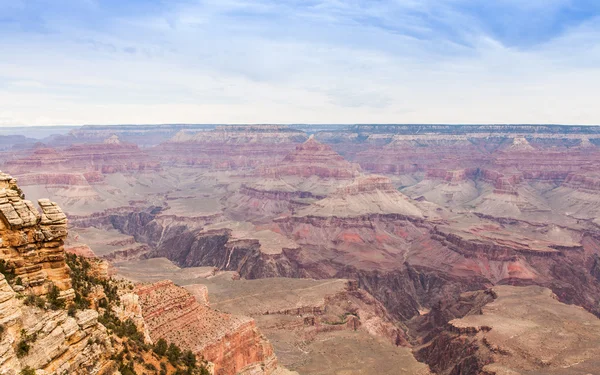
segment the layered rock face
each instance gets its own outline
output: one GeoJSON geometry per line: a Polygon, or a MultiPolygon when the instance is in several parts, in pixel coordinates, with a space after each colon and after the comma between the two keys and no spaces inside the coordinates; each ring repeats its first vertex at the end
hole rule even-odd
{"type": "Polygon", "coordinates": [[[275,162],[280,160],[291,151],[300,142],[306,141],[307,137],[305,133],[287,127],[268,125],[255,125],[251,126],[219,126],[209,131],[194,132],[181,131],[168,141],[156,148],[153,152],[160,153],[162,159],[176,165],[204,167],[219,170],[232,170],[253,168],[275,162]]]}
{"type": "Polygon", "coordinates": [[[390,344],[397,346],[408,346],[407,336],[403,330],[395,324],[383,305],[368,293],[358,288],[357,282],[348,280],[323,280],[289,279],[275,278],[277,279],[243,280],[232,282],[226,297],[220,294],[211,305],[221,310],[229,311],[253,317],[270,331],[282,331],[294,334],[297,338],[308,342],[318,340],[321,334],[340,331],[364,331],[376,337],[383,338],[390,344]]]}
{"type": "Polygon", "coordinates": [[[115,138],[110,138],[101,143],[95,144],[73,145],[63,149],[41,148],[35,150],[32,154],[20,159],[8,161],[6,165],[15,175],[22,175],[37,172],[53,171],[54,173],[63,172],[100,172],[104,174],[119,172],[146,171],[155,171],[160,169],[160,164],[151,158],[135,144],[122,143],[115,138]]]}
{"type": "Polygon", "coordinates": [[[151,147],[167,141],[179,132],[183,130],[194,131],[206,130],[214,128],[214,126],[206,125],[167,124],[163,125],[131,125],[109,126],[83,126],[79,128],[71,130],[68,134],[52,137],[49,141],[53,146],[60,147],[64,147],[84,143],[88,144],[101,143],[108,138],[112,136],[116,136],[124,142],[136,144],[140,147],[151,147]]]}
{"type": "Polygon", "coordinates": [[[559,303],[550,290],[538,287],[521,287],[499,286],[488,292],[472,293],[455,305],[439,309],[437,315],[452,319],[444,324],[443,317],[439,322],[441,329],[439,334],[430,336],[427,343],[418,350],[418,357],[430,364],[431,368],[439,374],[473,374],[477,373],[489,375],[514,374],[583,374],[594,373],[600,367],[600,361],[596,354],[600,349],[600,320],[591,314],[577,307],[559,303]],[[471,306],[466,311],[460,306],[471,306]],[[444,313],[447,309],[455,312],[444,313]],[[455,313],[461,315],[452,318],[455,313]]]}
{"type": "Polygon", "coordinates": [[[160,178],[160,163],[133,144],[123,143],[116,137],[111,137],[98,144],[73,145],[63,149],[38,148],[28,155],[23,155],[16,159],[8,161],[4,164],[20,182],[23,187],[28,187],[30,198],[50,197],[71,214],[80,213],[91,213],[96,210],[129,205],[139,194],[131,191],[139,178],[154,179],[160,178]],[[122,188],[129,189],[124,192],[122,188]]]}
{"type": "Polygon", "coordinates": [[[314,203],[310,206],[299,211],[297,216],[335,217],[356,217],[368,215],[396,215],[411,216],[417,218],[423,217],[422,212],[409,201],[409,199],[393,187],[389,178],[381,176],[367,176],[357,178],[351,183],[338,189],[337,191],[326,198],[314,203]]]}
{"type": "Polygon", "coordinates": [[[207,287],[210,295],[210,306],[221,311],[253,317],[260,329],[269,339],[277,354],[279,363],[302,374],[333,373],[337,371],[349,371],[369,373],[377,370],[383,374],[393,374],[401,367],[406,374],[428,374],[426,365],[418,363],[411,355],[402,325],[395,324],[382,304],[358,286],[355,281],[336,279],[316,280],[310,279],[268,278],[251,280],[239,279],[234,272],[222,272],[213,267],[189,268],[176,268],[165,259],[159,258],[118,264],[118,272],[126,277],[145,282],[157,280],[162,277],[168,277],[192,292],[199,304],[206,304],[208,299],[206,293],[207,287]]]}
{"type": "Polygon", "coordinates": [[[56,285],[61,291],[62,298],[69,299],[73,297],[73,292],[67,266],[65,262],[63,245],[67,234],[67,218],[59,207],[54,203],[47,200],[40,200],[41,213],[35,208],[31,202],[23,199],[23,195],[16,184],[16,180],[6,174],[0,173],[0,257],[7,265],[21,280],[24,286],[37,295],[42,295],[48,292],[52,284],[56,285]]]}
{"type": "Polygon", "coordinates": [[[295,150],[287,155],[279,165],[265,167],[261,170],[261,174],[272,177],[291,176],[306,177],[316,176],[323,178],[334,178],[347,179],[355,177],[359,174],[360,168],[348,162],[330,147],[317,141],[311,136],[309,140],[300,145],[296,146],[295,150]]]}
{"type": "Polygon", "coordinates": [[[214,364],[214,370],[216,375],[231,375],[240,373],[257,374],[272,374],[277,366],[277,360],[270,343],[266,339],[257,329],[253,320],[249,318],[234,316],[215,311],[206,305],[200,304],[187,290],[176,286],[171,281],[164,281],[149,285],[140,287],[136,291],[140,298],[140,303],[144,319],[148,327],[150,335],[153,339],[163,338],[170,342],[175,342],[183,348],[191,350],[214,364]]]}
{"type": "Polygon", "coordinates": [[[482,168],[495,169],[502,173],[519,171],[523,173],[525,178],[533,180],[563,181],[568,173],[585,168],[594,160],[598,160],[598,149],[595,145],[600,137],[597,130],[592,127],[576,127],[570,128],[558,126],[427,126],[392,125],[388,126],[355,126],[336,133],[330,131],[317,134],[317,138],[331,142],[336,150],[349,150],[343,154],[352,161],[359,162],[364,169],[378,173],[400,175],[424,172],[436,168],[449,170],[467,168],[482,168]]]}
{"type": "Polygon", "coordinates": [[[40,200],[41,213],[37,211],[31,202],[25,200],[14,179],[8,175],[0,173],[0,258],[3,262],[3,272],[10,274],[14,287],[8,284],[4,275],[0,273],[0,324],[3,328],[0,334],[0,373],[14,375],[27,368],[44,370],[47,374],[114,374],[118,367],[109,358],[114,351],[105,327],[98,323],[98,311],[88,309],[76,311],[71,316],[63,309],[49,311],[24,301],[23,294],[41,296],[48,295],[54,285],[60,292],[53,297],[63,303],[71,301],[74,297],[69,269],[65,261],[64,240],[67,235],[67,218],[59,207],[48,200],[40,200]]]}
{"type": "Polygon", "coordinates": [[[306,206],[313,201],[324,198],[340,186],[348,183],[360,174],[360,167],[347,161],[329,146],[316,141],[312,136],[307,141],[299,145],[291,152],[277,162],[264,165],[257,169],[254,174],[247,175],[241,189],[228,198],[227,207],[232,216],[248,219],[263,220],[285,214],[290,214],[306,206]]]}
{"type": "Polygon", "coordinates": [[[91,310],[78,311],[73,317],[68,315],[66,310],[48,312],[35,307],[25,306],[22,301],[16,298],[16,294],[0,273],[0,323],[4,327],[0,342],[0,373],[10,375],[19,374],[21,370],[26,368],[43,370],[48,374],[115,374],[118,366],[109,359],[114,350],[105,327],[98,323],[98,312],[91,310]],[[23,355],[16,347],[24,341],[29,343],[27,353],[23,355]]]}

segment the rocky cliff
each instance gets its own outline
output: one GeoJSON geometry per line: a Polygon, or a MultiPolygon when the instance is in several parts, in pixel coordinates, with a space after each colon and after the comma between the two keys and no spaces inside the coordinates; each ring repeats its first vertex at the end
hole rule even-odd
{"type": "Polygon", "coordinates": [[[438,317],[437,326],[441,329],[425,339],[426,343],[417,350],[417,357],[428,363],[437,374],[481,374],[490,375],[513,374],[582,374],[595,373],[600,365],[598,358],[595,354],[600,350],[600,320],[582,309],[560,303],[550,290],[538,287],[521,287],[499,286],[490,290],[464,295],[456,304],[438,308],[435,313],[438,317]]]}
{"type": "Polygon", "coordinates": [[[360,171],[360,167],[345,160],[342,156],[337,153],[328,145],[320,143],[311,136],[307,141],[300,145],[296,146],[295,150],[285,156],[281,162],[273,166],[265,166],[260,172],[261,175],[274,177],[289,176],[294,176],[307,178],[312,176],[316,176],[322,178],[334,178],[347,179],[352,178],[358,175],[360,171]]]}
{"type": "Polygon", "coordinates": [[[7,283],[3,275],[0,275],[0,322],[2,329],[0,340],[0,374],[15,375],[25,368],[42,370],[47,374],[116,374],[118,365],[109,358],[115,351],[105,327],[98,322],[98,312],[94,310],[86,310],[78,311],[71,316],[64,310],[50,311],[34,306],[27,306],[7,283]]]}
{"type": "Polygon", "coordinates": [[[228,170],[251,169],[279,161],[293,149],[300,142],[305,141],[307,137],[305,133],[288,127],[269,125],[254,125],[250,126],[219,126],[212,130],[196,132],[181,131],[168,141],[155,148],[154,152],[160,155],[161,159],[173,164],[182,166],[212,168],[218,170],[228,170]]]}
{"type": "Polygon", "coordinates": [[[335,192],[305,208],[298,210],[297,216],[309,217],[356,217],[374,215],[390,215],[409,216],[422,219],[423,213],[409,199],[392,186],[390,178],[372,175],[358,177],[349,184],[341,187],[335,192]]]}
{"type": "Polygon", "coordinates": [[[171,281],[165,281],[139,287],[135,291],[140,297],[140,303],[144,319],[148,327],[150,335],[154,340],[163,338],[193,352],[214,364],[215,375],[232,375],[240,373],[271,375],[277,368],[277,360],[270,343],[257,329],[253,320],[249,318],[222,313],[198,302],[186,289],[175,286],[171,281]]]}
{"type": "Polygon", "coordinates": [[[0,258],[6,266],[20,281],[23,287],[35,295],[46,295],[54,284],[60,290],[62,299],[68,300],[73,298],[73,292],[68,268],[65,262],[64,251],[64,241],[67,235],[67,218],[59,207],[54,203],[47,200],[40,200],[41,214],[30,201],[25,200],[20,188],[16,184],[16,180],[4,173],[0,173],[0,258]]]}
{"type": "Polygon", "coordinates": [[[8,161],[5,166],[18,175],[36,172],[46,172],[50,170],[56,172],[68,171],[95,172],[108,173],[150,170],[155,171],[160,169],[160,164],[143,151],[139,149],[137,145],[119,142],[113,138],[112,141],[95,144],[75,145],[63,149],[41,148],[36,149],[33,153],[19,159],[8,161]]]}

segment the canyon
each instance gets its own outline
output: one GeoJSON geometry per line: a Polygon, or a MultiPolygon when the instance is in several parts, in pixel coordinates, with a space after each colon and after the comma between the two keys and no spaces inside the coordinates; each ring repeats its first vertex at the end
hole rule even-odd
{"type": "MultiPolygon", "coordinates": [[[[90,247],[72,244],[65,247],[65,240],[68,235],[66,216],[57,204],[46,199],[39,199],[41,213],[28,201],[14,178],[0,171],[0,258],[1,263],[0,290],[0,374],[14,375],[34,371],[46,374],[120,374],[124,370],[121,350],[127,353],[131,344],[139,356],[125,367],[130,372],[141,371],[142,365],[152,355],[155,361],[161,358],[148,351],[147,346],[155,344],[161,339],[189,351],[200,358],[214,375],[247,374],[292,374],[277,364],[277,359],[271,345],[249,317],[224,314],[197,302],[193,294],[169,281],[145,285],[113,280],[108,262],[99,259],[90,247]],[[122,324],[129,328],[122,333],[122,324]]],[[[171,368],[181,366],[170,357],[171,368]]],[[[201,297],[207,302],[207,296],[204,292],[201,297]]],[[[149,368],[157,373],[156,365],[149,368]]]]}
{"type": "Polygon", "coordinates": [[[103,274],[131,285],[150,341],[162,338],[205,357],[213,374],[283,374],[292,370],[304,374],[382,373],[430,374],[593,374],[598,365],[590,354],[598,349],[596,329],[600,310],[600,132],[598,127],[538,125],[404,125],[302,126],[260,125],[200,126],[166,125],[158,127],[146,126],[83,127],[33,143],[17,137],[4,147],[1,169],[11,173],[0,178],[5,194],[0,196],[2,258],[14,264],[23,286],[44,297],[52,284],[58,286],[65,302],[74,298],[64,260],[64,250],[104,262],[103,274]],[[558,335],[563,341],[540,352],[531,343],[558,335]],[[24,193],[40,203],[42,213],[22,197],[24,193]],[[509,338],[518,329],[520,341],[509,338]],[[518,306],[528,306],[527,313],[520,313],[518,306]],[[572,317],[573,325],[562,325],[572,317]]]}

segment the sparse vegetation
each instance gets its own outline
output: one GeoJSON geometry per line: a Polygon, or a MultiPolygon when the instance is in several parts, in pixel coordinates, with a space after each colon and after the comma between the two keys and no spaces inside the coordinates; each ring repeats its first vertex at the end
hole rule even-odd
{"type": "Polygon", "coordinates": [[[161,356],[164,356],[166,353],[168,346],[167,342],[162,338],[160,338],[155,344],[153,350],[155,353],[161,356]]]}
{"type": "Polygon", "coordinates": [[[34,375],[36,374],[35,370],[28,366],[21,370],[20,375],[34,375]]]}
{"type": "MultiPolygon", "coordinates": [[[[171,374],[184,375],[210,375],[204,364],[200,363],[195,354],[189,350],[183,351],[174,343],[168,343],[165,339],[160,339],[152,346],[146,344],[143,333],[139,331],[134,321],[130,319],[122,320],[114,313],[114,308],[120,304],[119,288],[133,289],[132,285],[120,285],[116,280],[98,278],[92,274],[93,265],[91,260],[71,254],[66,254],[66,261],[71,270],[72,286],[75,292],[74,302],[68,305],[60,297],[60,289],[53,284],[45,298],[28,294],[25,298],[24,303],[29,306],[36,306],[40,308],[62,309],[66,308],[69,316],[75,316],[77,311],[89,308],[93,305],[91,299],[103,294],[107,297],[97,301],[96,306],[100,313],[98,321],[107,328],[113,346],[118,351],[110,357],[117,363],[119,371],[124,375],[134,375],[151,373],[165,375],[171,374]]],[[[17,357],[23,357],[28,354],[37,337],[33,335],[28,336],[23,330],[21,334],[22,339],[17,344],[17,357]]],[[[88,345],[96,344],[100,345],[104,342],[98,336],[96,339],[88,338],[88,345]]],[[[6,263],[2,262],[0,268],[3,272],[11,272],[6,263]]],[[[35,374],[35,369],[24,369],[20,374],[35,374]]],[[[2,335],[4,327],[0,325],[0,338],[2,335]]],[[[10,280],[15,280],[14,275],[10,280]]]]}
{"type": "Polygon", "coordinates": [[[46,303],[45,299],[39,296],[32,295],[28,295],[24,300],[24,304],[30,306],[35,306],[41,309],[45,309],[46,305],[46,303]]]}
{"type": "Polygon", "coordinates": [[[35,342],[37,339],[37,334],[29,335],[28,336],[24,330],[22,330],[21,333],[22,338],[21,340],[17,345],[17,351],[16,353],[19,358],[26,356],[29,352],[31,348],[31,343],[35,342]]]}
{"type": "Polygon", "coordinates": [[[52,284],[49,292],[47,295],[47,299],[51,309],[55,310],[62,309],[65,307],[65,302],[64,300],[60,298],[60,290],[56,285],[52,284]]]}
{"type": "Polygon", "coordinates": [[[172,343],[171,342],[167,350],[166,355],[170,362],[175,366],[177,365],[180,359],[182,353],[178,346],[172,343]]]}
{"type": "Polygon", "coordinates": [[[5,277],[8,283],[12,284],[13,280],[17,277],[15,273],[14,268],[10,267],[6,261],[4,260],[0,260],[0,273],[2,273],[5,277]]]}

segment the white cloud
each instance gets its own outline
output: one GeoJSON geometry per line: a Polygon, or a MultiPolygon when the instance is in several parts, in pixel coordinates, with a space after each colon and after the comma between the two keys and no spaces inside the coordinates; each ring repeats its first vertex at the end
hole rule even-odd
{"type": "MultiPolygon", "coordinates": [[[[44,34],[19,33],[0,40],[0,84],[0,115],[3,119],[33,125],[98,123],[260,123],[312,122],[317,123],[396,122],[441,123],[600,123],[600,109],[593,103],[600,80],[597,22],[590,21],[565,31],[562,35],[530,48],[512,48],[484,31],[479,21],[455,7],[467,0],[350,2],[333,0],[307,2],[279,1],[222,0],[173,6],[161,13],[103,19],[106,27],[91,28],[50,17],[45,19],[54,33],[44,34]],[[4,108],[10,109],[10,115],[1,115],[4,108]],[[427,14],[429,19],[414,15],[427,14]],[[451,23],[454,29],[444,30],[451,23]]],[[[513,7],[540,8],[544,3],[551,11],[566,1],[524,2],[502,0],[513,7]]],[[[91,1],[91,13],[99,5],[91,1]]]]}

